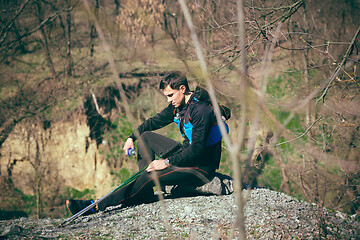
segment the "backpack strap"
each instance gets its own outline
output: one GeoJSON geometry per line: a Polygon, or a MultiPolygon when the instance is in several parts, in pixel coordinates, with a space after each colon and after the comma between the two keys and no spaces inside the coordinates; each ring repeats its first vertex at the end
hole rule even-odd
{"type": "MultiPolygon", "coordinates": [[[[195,90],[196,95],[197,95],[199,100],[206,102],[212,106],[212,103],[208,92],[204,89],[198,86],[197,86],[195,90]]],[[[228,107],[219,104],[220,109],[221,113],[221,114],[225,119],[226,120],[230,119],[231,115],[231,111],[228,107]]]]}

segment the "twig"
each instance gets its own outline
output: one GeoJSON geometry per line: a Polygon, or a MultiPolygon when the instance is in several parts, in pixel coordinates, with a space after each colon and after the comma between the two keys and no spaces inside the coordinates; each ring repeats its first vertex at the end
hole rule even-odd
{"type": "Polygon", "coordinates": [[[1,36],[2,38],[0,41],[0,46],[2,45],[5,40],[7,36],[8,31],[12,26],[14,24],[15,20],[22,12],[27,5],[31,0],[27,0],[22,6],[15,16],[12,19],[9,24],[5,27],[3,29],[0,34],[0,38],[1,36]],[[5,33],[6,30],[6,35],[5,33]]]}
{"type": "MultiPolygon", "coordinates": [[[[50,22],[57,18],[63,11],[58,11],[60,12],[56,12],[50,15],[47,19],[43,20],[40,24],[31,30],[20,36],[15,40],[10,42],[8,46],[7,47],[9,48],[13,45],[10,45],[28,36],[42,28],[43,26],[49,22],[50,22]]],[[[0,47],[2,43],[3,42],[0,42],[0,47]]]]}
{"type": "Polygon", "coordinates": [[[91,89],[90,92],[92,96],[92,97],[96,110],[100,116],[104,118],[105,120],[106,116],[102,113],[100,112],[102,112],[98,104],[97,99],[93,91],[91,89]]]}
{"type": "Polygon", "coordinates": [[[286,141],[273,145],[273,147],[276,147],[284,144],[293,142],[301,138],[309,132],[310,130],[322,117],[321,116],[313,122],[306,130],[305,132],[304,132],[300,135],[293,139],[286,141]]]}
{"type": "Polygon", "coordinates": [[[156,72],[152,71],[154,72],[129,72],[119,73],[119,77],[122,78],[133,78],[148,77],[152,77],[163,76],[167,73],[166,72],[158,71],[160,72],[156,72]]]}
{"type": "Polygon", "coordinates": [[[267,84],[268,80],[268,73],[271,65],[271,61],[274,50],[277,40],[279,36],[282,23],[279,23],[274,37],[271,43],[267,44],[266,49],[262,63],[260,74],[261,77],[259,86],[259,90],[257,96],[257,102],[255,108],[254,118],[251,125],[250,135],[247,146],[248,151],[248,155],[246,161],[246,166],[244,167],[244,171],[243,176],[245,176],[250,166],[252,156],[255,150],[256,132],[257,134],[259,124],[259,120],[261,106],[264,102],[264,97],[266,93],[267,84]]]}
{"type": "Polygon", "coordinates": [[[184,0],[180,0],[180,4],[182,8],[186,22],[187,22],[195,47],[196,53],[199,61],[203,76],[207,83],[208,90],[212,104],[214,108],[217,120],[219,124],[220,130],[222,134],[224,141],[227,145],[227,146],[231,148],[231,144],[230,139],[227,135],[227,131],[223,122],[221,118],[221,112],[215,96],[215,91],[209,78],[207,67],[203,53],[201,49],[200,43],[196,34],[194,26],[192,22],[190,14],[188,9],[184,0]]]}
{"type": "MultiPolygon", "coordinates": [[[[322,84],[321,88],[317,91],[313,91],[316,92],[316,93],[325,88],[324,92],[323,93],[320,98],[316,101],[316,104],[322,99],[324,98],[331,84],[340,72],[341,68],[345,63],[349,57],[350,55],[356,40],[360,32],[360,27],[359,27],[352,40],[340,64],[338,65],[337,66],[334,72],[330,78],[322,84]]],[[[309,95],[307,98],[308,102],[309,101],[309,95]]],[[[311,94],[310,96],[313,95],[315,94],[311,94]]]]}
{"type": "MultiPolygon", "coordinates": [[[[162,193],[159,195],[161,210],[162,211],[164,218],[164,224],[167,231],[171,237],[171,238],[175,237],[173,235],[173,233],[170,227],[168,214],[167,213],[165,203],[163,194],[162,193]]],[[[151,159],[152,161],[151,156],[149,151],[145,145],[145,144],[138,130],[135,130],[134,135],[135,133],[135,136],[138,140],[138,146],[143,149],[146,149],[146,151],[144,151],[144,160],[145,158],[150,165],[151,159]]],[[[158,189],[161,189],[161,187],[157,172],[158,171],[151,171],[150,173],[155,185],[158,189]]],[[[162,157],[161,155],[160,158],[162,157]]]]}
{"type": "MultiPolygon", "coordinates": [[[[351,80],[354,82],[356,83],[354,84],[358,84],[359,87],[360,85],[348,72],[344,69],[342,65],[338,64],[338,66],[350,79],[351,80]]],[[[335,58],[331,55],[329,51],[327,50],[326,52],[331,59],[336,63],[336,62],[335,58]]]]}
{"type": "Polygon", "coordinates": [[[130,121],[134,121],[134,119],[133,115],[130,110],[125,91],[123,87],[119,82],[121,81],[117,69],[114,58],[113,59],[112,52],[103,32],[101,27],[96,17],[91,10],[88,0],[83,0],[84,5],[90,17],[94,20],[94,24],[96,29],[103,44],[104,51],[105,51],[108,62],[109,62],[110,68],[113,74],[113,80],[119,91],[125,110],[127,116],[130,121]]]}
{"type": "MultiPolygon", "coordinates": [[[[229,137],[227,136],[225,126],[221,118],[220,109],[215,96],[215,92],[211,82],[209,76],[206,63],[203,54],[199,40],[197,35],[187,6],[184,0],[179,0],[186,22],[190,31],[193,42],[195,46],[195,49],[202,73],[202,77],[205,79],[209,93],[211,101],[213,105],[216,116],[224,141],[228,148],[231,155],[234,168],[233,170],[235,175],[234,184],[234,189],[238,203],[237,223],[239,230],[241,239],[246,239],[245,224],[244,225],[242,190],[241,182],[240,171],[238,160],[238,151],[240,148],[239,146],[233,147],[229,137]]],[[[239,29],[240,33],[240,47],[242,51],[241,61],[242,63],[242,73],[241,78],[242,82],[246,87],[245,75],[246,77],[246,67],[245,44],[245,33],[243,7],[242,0],[239,0],[238,5],[238,10],[241,15],[239,18],[240,25],[239,29]]],[[[242,116],[243,119],[242,124],[244,132],[245,132],[246,125],[245,116],[242,116]]],[[[242,147],[243,137],[243,133],[240,141],[242,147]]],[[[240,88],[246,92],[245,87],[240,88]]],[[[243,107],[244,112],[245,107],[243,107]]],[[[245,94],[242,95],[245,97],[245,94]]]]}
{"type": "MultiPolygon", "coordinates": [[[[314,98],[320,91],[324,90],[323,94],[319,97],[315,103],[315,105],[317,105],[319,101],[325,97],[331,85],[331,84],[336,78],[342,69],[341,67],[343,66],[349,57],[351,53],[351,51],[360,32],[360,27],[359,27],[354,36],[341,62],[336,68],[332,75],[328,79],[323,81],[319,87],[308,95],[305,99],[301,100],[298,105],[292,108],[293,110],[289,116],[284,120],[283,124],[285,127],[289,121],[295,116],[295,112],[299,111],[299,110],[314,98]]],[[[281,133],[285,128],[284,128],[279,132],[281,133]]]]}

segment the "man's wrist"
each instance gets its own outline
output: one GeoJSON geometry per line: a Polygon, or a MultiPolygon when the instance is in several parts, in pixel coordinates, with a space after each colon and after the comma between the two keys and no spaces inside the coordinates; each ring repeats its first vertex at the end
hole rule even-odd
{"type": "Polygon", "coordinates": [[[130,139],[134,142],[135,142],[136,138],[134,134],[131,135],[127,138],[130,139]]]}
{"type": "Polygon", "coordinates": [[[164,163],[166,166],[170,166],[169,160],[167,158],[166,160],[165,158],[164,163]]]}

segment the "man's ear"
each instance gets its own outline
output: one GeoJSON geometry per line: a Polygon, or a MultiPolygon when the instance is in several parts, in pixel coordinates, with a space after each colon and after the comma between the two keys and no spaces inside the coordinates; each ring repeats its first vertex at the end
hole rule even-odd
{"type": "Polygon", "coordinates": [[[186,93],[186,89],[185,85],[181,85],[179,88],[179,89],[182,93],[186,93]]]}

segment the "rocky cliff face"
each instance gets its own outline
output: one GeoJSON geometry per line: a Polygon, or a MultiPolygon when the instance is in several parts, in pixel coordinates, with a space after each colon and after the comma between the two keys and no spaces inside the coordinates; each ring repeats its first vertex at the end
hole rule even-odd
{"type": "MultiPolygon", "coordinates": [[[[43,219],[39,220],[28,218],[22,218],[10,221],[0,221],[0,237],[12,239],[21,239],[25,238],[42,239],[58,238],[63,239],[240,239],[239,229],[234,228],[237,207],[234,195],[225,196],[204,196],[183,198],[167,199],[163,202],[159,202],[124,208],[120,206],[109,208],[105,211],[96,214],[78,218],[73,222],[62,227],[58,226],[66,219],[43,219]]],[[[246,232],[249,239],[359,239],[360,233],[360,223],[355,221],[356,216],[348,216],[341,212],[324,209],[320,209],[315,205],[299,201],[285,194],[264,189],[244,190],[243,195],[247,200],[244,211],[245,216],[246,232]]]]}
{"type": "Polygon", "coordinates": [[[55,122],[45,127],[44,125],[37,122],[27,122],[18,124],[5,142],[0,150],[0,161],[1,179],[15,188],[20,190],[25,194],[36,195],[38,190],[41,189],[42,193],[47,196],[54,194],[61,188],[69,187],[81,190],[87,188],[91,189],[95,186],[102,186],[97,194],[101,195],[109,189],[111,182],[110,175],[110,170],[104,159],[99,153],[96,141],[90,138],[90,131],[87,122],[86,116],[82,114],[78,114],[68,121],[55,122]]]}

